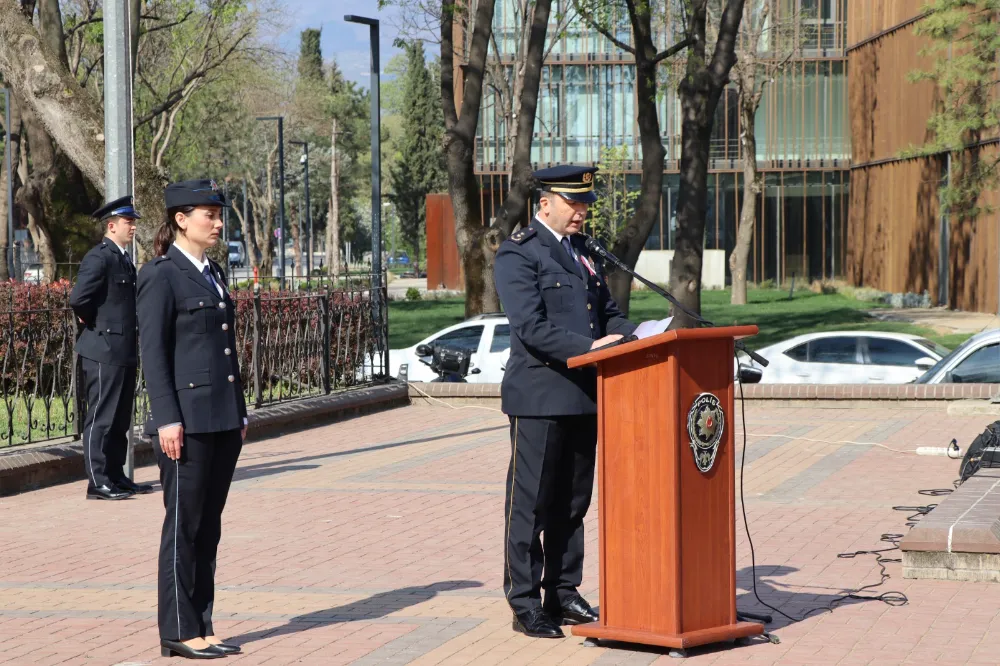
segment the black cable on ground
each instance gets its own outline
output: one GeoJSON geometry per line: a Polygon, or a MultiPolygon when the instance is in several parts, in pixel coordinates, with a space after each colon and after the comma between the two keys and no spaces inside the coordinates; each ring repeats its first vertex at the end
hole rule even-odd
{"type": "MultiPolygon", "coordinates": [[[[891,547],[874,550],[863,550],[838,554],[838,558],[849,559],[864,555],[874,555],[879,566],[881,577],[879,582],[863,586],[854,591],[841,594],[825,606],[814,608],[804,613],[801,618],[796,618],[763,601],[757,592],[755,555],[746,512],[743,483],[747,440],[747,433],[743,387],[738,373],[739,359],[736,355],[743,433],[743,448],[740,470],[740,498],[744,524],[750,549],[752,574],[752,590],[756,599],[760,604],[793,622],[799,622],[816,613],[831,612],[838,606],[848,600],[879,601],[895,607],[906,605],[909,601],[904,593],[896,591],[888,591],[878,595],[868,595],[860,593],[882,586],[890,577],[886,569],[888,563],[901,562],[901,558],[889,558],[884,554],[899,550],[899,541],[903,538],[904,534],[886,533],[881,535],[880,542],[891,544],[891,547]]],[[[936,503],[924,506],[894,506],[893,510],[910,512],[906,524],[908,528],[912,528],[925,515],[935,508],[936,503]]],[[[951,489],[919,490],[920,494],[928,496],[939,496],[951,493],[951,489]]]]}

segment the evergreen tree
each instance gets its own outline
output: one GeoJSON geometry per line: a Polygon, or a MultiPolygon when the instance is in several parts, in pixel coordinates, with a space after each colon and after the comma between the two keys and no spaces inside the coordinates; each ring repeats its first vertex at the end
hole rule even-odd
{"type": "Polygon", "coordinates": [[[951,179],[941,190],[941,200],[946,210],[961,217],[974,218],[980,213],[979,199],[983,192],[995,186],[1000,175],[1000,160],[995,153],[973,149],[983,139],[994,137],[1000,129],[1000,102],[997,75],[997,54],[1000,49],[1000,0],[933,0],[926,6],[926,14],[915,27],[916,34],[931,38],[931,43],[921,54],[932,58],[930,69],[914,72],[910,78],[914,81],[933,81],[941,91],[942,102],[927,122],[934,139],[924,145],[903,151],[904,156],[929,155],[951,153],[954,158],[951,179]]]}
{"type": "Polygon", "coordinates": [[[445,186],[445,171],[442,146],[444,125],[439,92],[427,67],[422,42],[414,41],[406,44],[407,63],[404,86],[402,135],[399,142],[399,155],[389,172],[393,191],[390,198],[396,208],[403,238],[416,249],[418,267],[420,260],[420,236],[425,223],[425,199],[428,194],[445,186]]]}
{"type": "Polygon", "coordinates": [[[311,82],[320,82],[324,81],[323,60],[320,43],[321,37],[321,29],[305,29],[301,34],[300,55],[298,62],[298,72],[300,79],[311,82]]]}

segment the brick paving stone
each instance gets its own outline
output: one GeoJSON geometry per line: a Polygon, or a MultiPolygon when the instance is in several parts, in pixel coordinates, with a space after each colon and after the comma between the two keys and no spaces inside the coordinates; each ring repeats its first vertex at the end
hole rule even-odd
{"type": "MultiPolygon", "coordinates": [[[[228,658],[238,665],[469,664],[676,665],[664,650],[617,644],[600,648],[583,647],[581,639],[533,640],[513,633],[501,586],[504,481],[509,451],[507,419],[494,410],[420,405],[371,415],[249,444],[244,450],[226,511],[217,575],[216,632],[244,646],[244,655],[228,658]]],[[[840,559],[837,554],[891,548],[880,535],[906,533],[907,512],[892,507],[917,507],[941,501],[918,490],[952,487],[959,461],[897,453],[923,446],[946,446],[953,436],[965,447],[992,419],[886,404],[876,409],[832,409],[828,402],[821,409],[753,403],[748,409],[746,465],[743,487],[757,565],[756,590],[762,599],[796,618],[776,617],[770,629],[782,639],[778,646],[758,640],[744,646],[708,646],[688,651],[691,664],[996,664],[1000,632],[1000,585],[965,582],[902,580],[899,562],[887,561],[888,581],[859,595],[901,591],[910,603],[895,608],[876,600],[844,599],[843,595],[881,580],[875,554],[840,559]]],[[[0,665],[37,666],[49,664],[166,665],[157,648],[155,567],[163,504],[159,493],[116,503],[85,502],[82,483],[48,488],[0,500],[0,665]]],[[[749,546],[737,504],[738,606],[745,611],[773,613],[755,599],[749,546]]],[[[597,603],[596,499],[588,516],[587,559],[582,592],[597,603]]],[[[139,468],[138,480],[156,483],[156,468],[139,468]]]]}

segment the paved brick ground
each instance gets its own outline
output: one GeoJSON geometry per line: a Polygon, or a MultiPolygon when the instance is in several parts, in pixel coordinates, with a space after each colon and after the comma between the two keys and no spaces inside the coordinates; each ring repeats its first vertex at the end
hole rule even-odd
{"type": "MultiPolygon", "coordinates": [[[[505,419],[493,411],[439,407],[409,407],[246,446],[227,510],[218,570],[216,630],[245,648],[238,664],[595,664],[675,664],[662,650],[585,648],[580,639],[532,640],[513,633],[500,586],[503,488],[509,446],[505,419]]],[[[838,553],[891,547],[880,535],[905,533],[908,512],[892,509],[940,501],[917,491],[950,487],[959,467],[956,461],[896,453],[876,444],[907,451],[926,445],[943,446],[954,436],[965,446],[991,419],[912,409],[860,410],[750,407],[745,488],[761,597],[801,621],[778,618],[772,627],[782,643],[694,650],[693,664],[853,664],[1000,663],[1000,585],[902,580],[898,562],[887,563],[888,581],[864,594],[902,592],[910,601],[903,607],[845,598],[843,594],[881,580],[874,554],[840,559],[838,553]],[[833,612],[809,612],[833,605],[833,612]]],[[[155,562],[163,506],[159,493],[119,503],[84,502],[82,484],[69,484],[0,500],[0,664],[159,664],[155,618],[155,562]]],[[[763,611],[751,594],[750,552],[742,524],[737,529],[741,610],[763,611]]],[[[596,516],[592,514],[584,593],[597,602],[596,516]]],[[[154,481],[156,468],[142,468],[139,480],[154,481]]]]}

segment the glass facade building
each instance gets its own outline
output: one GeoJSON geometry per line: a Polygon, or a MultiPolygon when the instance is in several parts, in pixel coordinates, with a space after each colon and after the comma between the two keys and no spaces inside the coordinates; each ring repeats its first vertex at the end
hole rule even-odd
{"type": "MultiPolygon", "coordinates": [[[[814,17],[798,21],[802,32],[794,37],[801,48],[778,77],[766,84],[753,131],[757,140],[757,160],[765,182],[757,207],[757,223],[749,268],[751,281],[784,280],[794,275],[816,279],[843,275],[851,156],[846,67],[846,0],[779,0],[786,15],[814,17]]],[[[641,165],[634,66],[631,55],[577,18],[561,26],[551,25],[538,102],[531,161],[539,168],[556,163],[599,164],[603,147],[625,148],[628,186],[639,188],[641,165]]],[[[729,87],[721,99],[716,114],[711,147],[705,248],[732,251],[743,194],[743,159],[739,136],[742,131],[735,87],[729,87]]],[[[681,148],[681,115],[676,83],[681,64],[667,61],[660,65],[659,120],[666,157],[661,214],[645,245],[648,250],[673,250],[681,148]]],[[[484,216],[489,219],[506,192],[508,161],[505,124],[499,95],[486,85],[479,127],[476,167],[483,187],[484,216]]],[[[503,64],[513,67],[519,20],[517,0],[497,0],[494,28],[503,64]]],[[[681,39],[678,29],[667,16],[656,32],[660,49],[681,39]]],[[[553,17],[572,10],[572,0],[553,0],[553,17]]],[[[629,23],[625,16],[616,38],[630,43],[629,23]]],[[[766,38],[761,45],[764,56],[771,56],[766,38]]]]}

